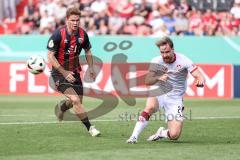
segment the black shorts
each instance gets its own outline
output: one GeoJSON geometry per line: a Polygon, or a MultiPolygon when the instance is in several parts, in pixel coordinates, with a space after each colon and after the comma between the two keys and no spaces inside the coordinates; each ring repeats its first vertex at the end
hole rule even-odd
{"type": "Polygon", "coordinates": [[[78,72],[74,72],[74,75],[73,75],[76,80],[72,83],[67,81],[62,75],[58,74],[51,74],[53,80],[55,84],[54,84],[56,89],[58,89],[56,90],[62,93],[64,93],[66,89],[71,88],[73,88],[77,94],[78,95],[83,95],[83,87],[81,78],[79,73],[78,72]]]}

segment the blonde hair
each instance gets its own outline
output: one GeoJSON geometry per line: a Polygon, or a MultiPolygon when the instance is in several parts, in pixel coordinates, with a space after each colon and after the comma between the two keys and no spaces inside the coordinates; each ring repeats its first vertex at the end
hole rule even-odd
{"type": "Polygon", "coordinates": [[[174,46],[173,42],[170,38],[166,36],[164,37],[162,37],[158,42],[157,40],[156,44],[158,47],[168,44],[169,44],[169,45],[173,50],[174,46]]]}

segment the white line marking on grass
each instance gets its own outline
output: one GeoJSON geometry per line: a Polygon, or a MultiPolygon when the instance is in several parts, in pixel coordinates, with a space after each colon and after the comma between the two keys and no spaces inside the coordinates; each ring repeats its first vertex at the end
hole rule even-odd
{"type": "MultiPolygon", "coordinates": [[[[54,121],[37,121],[33,122],[0,122],[0,125],[27,125],[44,124],[55,124],[60,123],[58,124],[65,123],[79,123],[79,121],[66,121],[62,122],[54,121]]],[[[240,116],[224,116],[220,117],[197,117],[191,119],[193,120],[201,120],[218,119],[240,119],[240,116]]],[[[123,121],[127,122],[131,122],[129,121],[128,121],[117,119],[109,120],[111,119],[100,119],[98,120],[92,120],[90,121],[97,122],[125,122],[123,121]]],[[[132,120],[130,121],[134,121],[136,120],[132,120]]]]}
{"type": "MultiPolygon", "coordinates": [[[[39,122],[41,121],[36,121],[34,122],[0,122],[0,125],[27,125],[42,124],[55,124],[70,123],[76,123],[78,122],[79,124],[79,121],[66,121],[62,122],[54,121],[45,121],[39,122]]],[[[92,120],[90,121],[97,122],[112,122],[121,121],[119,120],[92,120]]]]}
{"type": "MultiPolygon", "coordinates": [[[[0,117],[39,117],[44,115],[38,115],[30,114],[18,114],[14,115],[4,114],[1,115],[0,113],[0,117]]],[[[57,117],[54,115],[45,115],[43,116],[46,117],[57,117]]]]}
{"type": "Polygon", "coordinates": [[[45,122],[4,122],[0,123],[0,125],[25,125],[40,124],[50,124],[59,123],[55,121],[47,121],[45,122]]]}
{"type": "Polygon", "coordinates": [[[240,119],[240,116],[224,116],[220,117],[195,117],[194,119],[194,117],[191,119],[196,120],[200,120],[204,119],[202,120],[207,119],[240,119]]]}

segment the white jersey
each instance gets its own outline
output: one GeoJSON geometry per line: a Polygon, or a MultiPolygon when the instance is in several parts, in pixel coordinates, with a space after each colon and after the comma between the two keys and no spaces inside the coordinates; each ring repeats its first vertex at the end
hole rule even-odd
{"type": "MultiPolygon", "coordinates": [[[[175,60],[173,63],[169,64],[164,62],[161,55],[152,59],[151,64],[149,70],[157,73],[157,75],[161,75],[167,72],[168,78],[167,82],[171,84],[172,85],[172,89],[170,92],[166,93],[167,95],[172,97],[179,96],[183,96],[184,92],[185,93],[187,86],[187,76],[188,72],[193,72],[196,68],[197,70],[197,66],[193,64],[193,63],[190,59],[185,56],[181,54],[175,53],[175,60]]],[[[158,84],[154,84],[157,85],[159,85],[158,84]]],[[[160,86],[160,81],[159,83],[160,86]]]]}

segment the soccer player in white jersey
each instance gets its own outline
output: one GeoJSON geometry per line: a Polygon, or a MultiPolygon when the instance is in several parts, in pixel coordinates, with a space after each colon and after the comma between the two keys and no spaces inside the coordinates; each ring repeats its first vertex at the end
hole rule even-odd
{"type": "Polygon", "coordinates": [[[164,109],[167,123],[167,128],[161,127],[158,129],[156,133],[148,138],[148,141],[155,141],[160,139],[165,138],[172,140],[176,140],[180,137],[183,125],[183,111],[184,107],[183,102],[183,96],[186,90],[187,86],[187,80],[186,82],[188,71],[195,78],[197,87],[204,87],[205,79],[197,67],[190,59],[183,55],[178,53],[174,52],[174,45],[172,41],[169,37],[164,37],[155,43],[159,47],[161,56],[154,58],[150,64],[149,71],[146,77],[145,81],[146,85],[159,85],[163,82],[171,84],[172,90],[164,94],[154,97],[147,97],[146,107],[139,117],[132,134],[126,143],[136,143],[138,138],[140,134],[147,125],[149,119],[151,115],[159,109],[164,109]]]}

